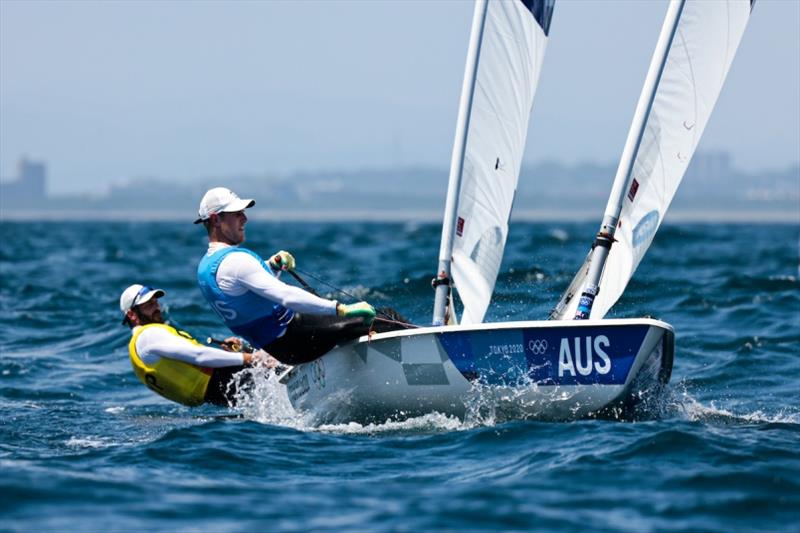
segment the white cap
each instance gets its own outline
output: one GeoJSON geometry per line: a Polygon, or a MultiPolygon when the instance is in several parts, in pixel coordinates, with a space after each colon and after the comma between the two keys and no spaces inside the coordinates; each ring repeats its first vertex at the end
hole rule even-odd
{"type": "Polygon", "coordinates": [[[125,313],[130,309],[141,304],[145,303],[153,298],[158,298],[162,297],[167,293],[160,289],[154,289],[150,287],[139,284],[134,284],[125,289],[120,298],[120,308],[123,313],[125,313]]]}
{"type": "Polygon", "coordinates": [[[194,221],[194,225],[208,219],[213,214],[224,212],[238,212],[255,205],[255,200],[251,199],[240,199],[232,190],[222,187],[217,187],[207,191],[201,200],[198,212],[198,219],[194,221]]]}

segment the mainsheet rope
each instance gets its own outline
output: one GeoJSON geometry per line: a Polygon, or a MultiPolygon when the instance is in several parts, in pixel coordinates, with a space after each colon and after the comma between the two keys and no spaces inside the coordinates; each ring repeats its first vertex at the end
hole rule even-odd
{"type": "MultiPolygon", "coordinates": [[[[293,277],[302,285],[304,289],[315,295],[320,296],[298,273],[298,272],[310,278],[331,288],[335,291],[340,293],[354,300],[360,300],[356,296],[309,272],[303,271],[296,268],[287,272],[293,277]]],[[[400,325],[407,328],[417,328],[421,326],[410,323],[396,320],[386,313],[376,309],[376,313],[383,316],[376,316],[374,320],[400,325]]]]}

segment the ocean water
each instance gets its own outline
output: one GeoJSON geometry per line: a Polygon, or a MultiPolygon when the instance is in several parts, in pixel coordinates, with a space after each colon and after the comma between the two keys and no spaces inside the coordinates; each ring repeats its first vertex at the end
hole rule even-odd
{"type": "MultiPolygon", "coordinates": [[[[0,531],[186,531],[429,530],[800,531],[800,291],[798,258],[799,228],[794,225],[666,224],[612,316],[654,316],[674,325],[678,341],[672,380],[658,408],[631,420],[497,421],[490,415],[459,420],[433,413],[415,419],[370,425],[349,424],[315,427],[273,400],[275,387],[266,380],[243,409],[181,407],[156,397],[135,380],[126,354],[129,330],[119,324],[118,295],[129,283],[142,282],[166,289],[167,316],[200,337],[227,333],[204,304],[194,281],[194,268],[206,245],[202,228],[175,223],[3,223],[0,233],[0,531]]],[[[248,226],[248,245],[264,254],[288,248],[322,293],[347,300],[331,286],[379,305],[391,304],[417,323],[429,322],[432,294],[430,284],[439,245],[438,224],[278,224],[252,221],[248,226]]],[[[594,224],[514,223],[488,321],[545,318],[587,251],[596,228],[594,224]]]]}

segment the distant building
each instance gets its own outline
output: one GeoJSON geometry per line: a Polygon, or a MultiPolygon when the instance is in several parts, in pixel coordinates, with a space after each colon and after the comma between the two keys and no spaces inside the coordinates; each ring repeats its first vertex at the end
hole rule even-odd
{"type": "Polygon", "coordinates": [[[18,163],[17,176],[15,180],[6,182],[0,180],[0,198],[4,207],[11,207],[31,206],[46,200],[47,192],[46,165],[42,162],[33,161],[23,157],[18,163]]]}
{"type": "Polygon", "coordinates": [[[716,183],[728,181],[732,176],[735,171],[732,166],[731,156],[728,152],[720,151],[702,151],[695,154],[687,171],[687,178],[692,180],[697,179],[701,183],[716,183]]]}

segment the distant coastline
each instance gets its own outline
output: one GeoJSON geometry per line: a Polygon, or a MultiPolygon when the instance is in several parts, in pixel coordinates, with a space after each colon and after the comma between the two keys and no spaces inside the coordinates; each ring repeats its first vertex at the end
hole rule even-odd
{"type": "MultiPolygon", "coordinates": [[[[353,210],[345,214],[336,210],[308,212],[270,210],[269,212],[247,214],[250,221],[313,223],[331,222],[424,223],[442,223],[442,212],[409,210],[353,210]]],[[[41,221],[60,222],[104,221],[109,222],[179,222],[192,223],[183,213],[160,211],[125,210],[113,211],[73,210],[31,210],[0,211],[0,223],[41,221]]],[[[800,208],[794,211],[743,211],[671,209],[666,215],[664,223],[716,223],[789,224],[800,225],[800,208]]],[[[579,217],[568,216],[562,212],[521,210],[512,214],[511,222],[551,222],[555,223],[574,222],[600,222],[603,211],[599,211],[593,216],[585,212],[579,217]]]]}
{"type": "MultiPolygon", "coordinates": [[[[48,193],[45,163],[21,159],[16,179],[0,181],[0,221],[63,220],[175,221],[194,220],[199,199],[209,187],[228,186],[243,196],[257,199],[257,206],[248,213],[250,219],[321,222],[351,220],[399,222],[441,222],[449,172],[445,168],[415,167],[298,172],[288,175],[234,175],[205,179],[170,180],[155,178],[134,179],[112,185],[109,191],[97,194],[52,195],[48,193]]],[[[664,222],[687,222],[800,223],[800,162],[781,169],[746,172],[736,168],[726,152],[700,152],[694,156],[664,222]]],[[[522,167],[511,221],[552,221],[599,222],[602,218],[616,166],[612,164],[585,163],[570,165],[550,161],[522,167]]]]}

